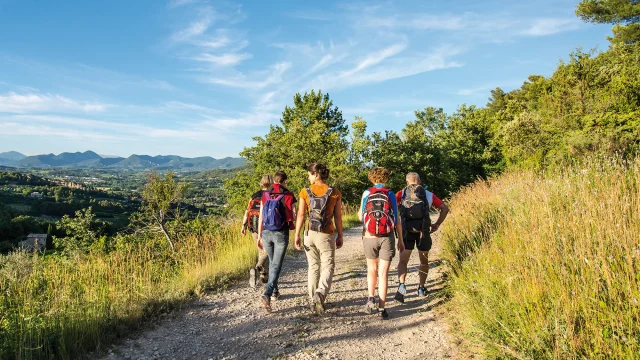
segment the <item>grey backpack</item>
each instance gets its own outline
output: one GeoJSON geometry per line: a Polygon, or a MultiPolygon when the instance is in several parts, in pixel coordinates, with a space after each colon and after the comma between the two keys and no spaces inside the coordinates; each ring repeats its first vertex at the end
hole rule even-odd
{"type": "Polygon", "coordinates": [[[402,193],[402,201],[400,205],[400,214],[403,220],[405,231],[418,233],[417,232],[426,231],[430,223],[428,204],[426,197],[426,191],[421,185],[413,184],[405,188],[402,193]]]}
{"type": "Polygon", "coordinates": [[[311,190],[309,186],[306,189],[309,199],[309,230],[318,232],[322,232],[325,227],[331,222],[331,219],[325,219],[325,214],[328,200],[331,195],[333,188],[329,186],[325,194],[321,196],[316,196],[311,190]]]}

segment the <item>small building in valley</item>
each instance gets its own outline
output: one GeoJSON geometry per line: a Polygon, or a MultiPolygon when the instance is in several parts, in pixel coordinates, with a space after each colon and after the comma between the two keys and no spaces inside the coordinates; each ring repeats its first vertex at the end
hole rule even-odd
{"type": "Polygon", "coordinates": [[[31,251],[44,250],[46,249],[47,237],[49,236],[46,234],[36,234],[32,233],[28,235],[26,240],[19,242],[19,246],[23,249],[31,251]]]}
{"type": "Polygon", "coordinates": [[[44,195],[38,192],[32,192],[30,195],[30,197],[35,198],[42,198],[43,196],[44,195]]]}

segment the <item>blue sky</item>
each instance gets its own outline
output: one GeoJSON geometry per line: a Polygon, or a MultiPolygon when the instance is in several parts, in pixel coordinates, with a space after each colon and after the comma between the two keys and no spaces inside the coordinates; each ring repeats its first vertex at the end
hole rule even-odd
{"type": "Polygon", "coordinates": [[[131,154],[174,154],[186,156],[236,156],[244,147],[252,145],[252,137],[266,133],[295,93],[317,88],[329,93],[349,124],[357,114],[367,119],[370,131],[398,130],[413,117],[413,111],[428,106],[442,107],[452,113],[461,103],[484,105],[491,89],[499,86],[507,90],[519,87],[529,74],[550,75],[559,62],[577,47],[607,49],[610,26],[581,23],[573,12],[577,0],[540,0],[533,2],[495,1],[390,1],[386,2],[216,1],[198,0],[76,1],[0,0],[0,151],[16,150],[29,155],[54,152],[93,150],[102,154],[127,156],[131,154]]]}

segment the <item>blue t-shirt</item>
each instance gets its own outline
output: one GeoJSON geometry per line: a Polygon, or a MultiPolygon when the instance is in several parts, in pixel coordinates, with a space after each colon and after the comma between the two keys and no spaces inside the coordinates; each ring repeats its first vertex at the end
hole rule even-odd
{"type": "MultiPolygon", "coordinates": [[[[398,211],[396,197],[393,191],[389,191],[389,195],[391,206],[393,210],[395,222],[397,225],[398,221],[398,211]]],[[[368,197],[370,193],[370,192],[367,188],[363,194],[362,202],[361,205],[361,209],[364,215],[364,211],[368,197]]],[[[384,184],[376,184],[372,187],[379,188],[384,188],[384,184]]]]}

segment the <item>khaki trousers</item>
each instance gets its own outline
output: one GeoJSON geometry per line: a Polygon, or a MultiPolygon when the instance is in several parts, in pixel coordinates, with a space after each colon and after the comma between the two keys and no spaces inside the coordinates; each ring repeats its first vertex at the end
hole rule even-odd
{"type": "Polygon", "coordinates": [[[336,241],[334,235],[309,230],[305,232],[304,241],[304,247],[308,262],[309,269],[308,272],[308,287],[309,295],[312,301],[316,292],[321,293],[325,299],[330,291],[335,265],[335,257],[336,241]]]}
{"type": "MultiPolygon", "coordinates": [[[[265,250],[258,249],[259,252],[258,257],[258,261],[256,265],[256,268],[260,268],[262,274],[267,274],[268,272],[269,264],[268,255],[265,250]]],[[[258,240],[258,234],[256,233],[251,233],[253,239],[256,244],[257,244],[258,240]]]]}

